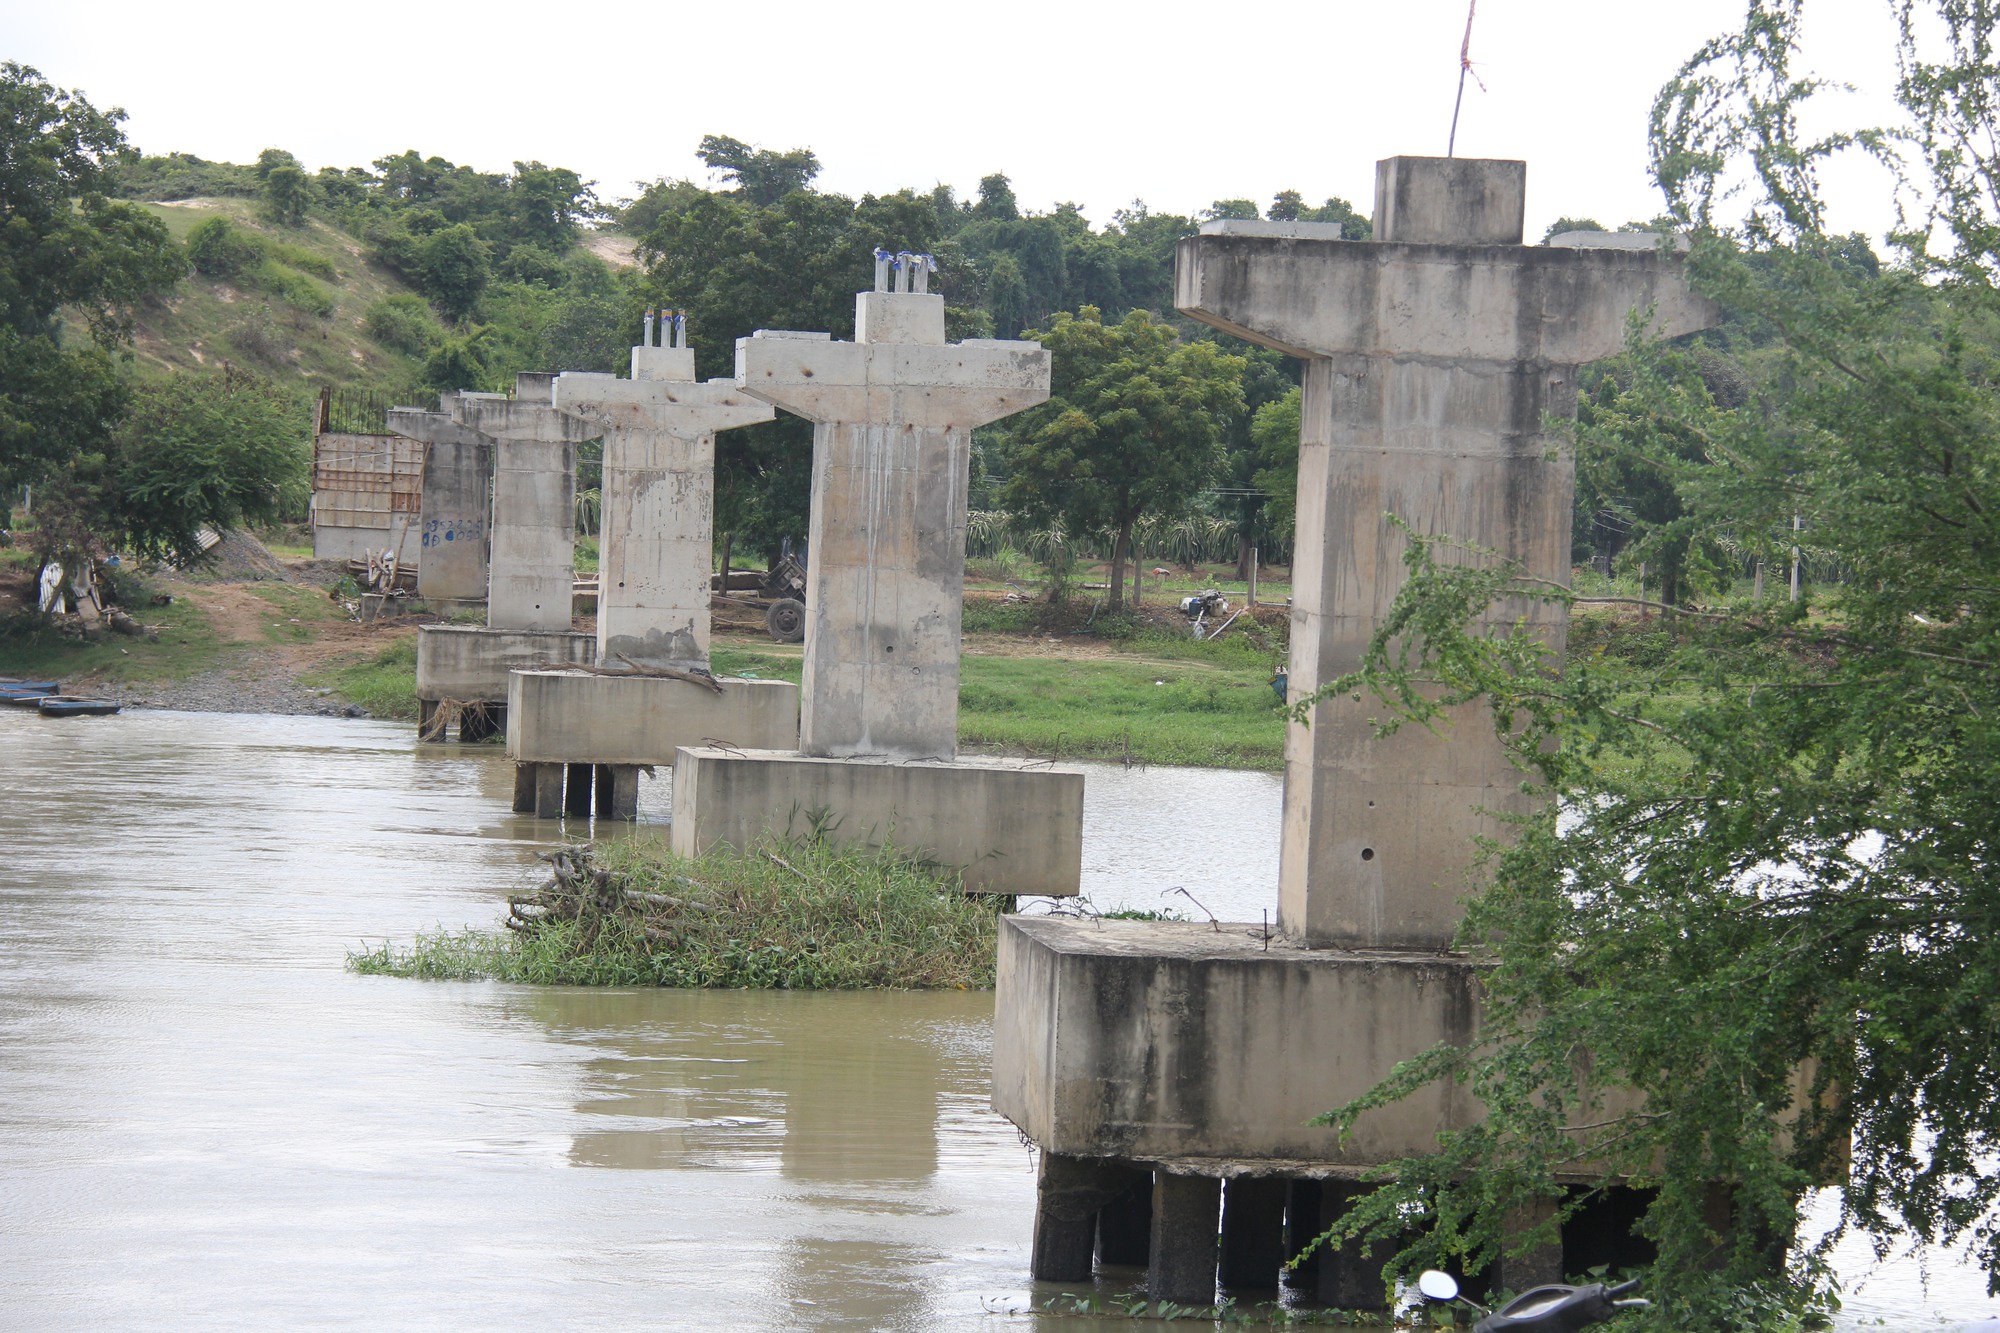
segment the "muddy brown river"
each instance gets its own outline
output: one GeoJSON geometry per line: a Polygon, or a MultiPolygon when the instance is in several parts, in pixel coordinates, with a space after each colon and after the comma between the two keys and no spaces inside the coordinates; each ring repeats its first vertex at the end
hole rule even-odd
{"type": "MultiPolygon", "coordinates": [[[[435,926],[496,925],[504,895],[530,884],[552,827],[507,813],[511,774],[497,751],[415,746],[408,726],[331,719],[147,712],[60,722],[0,709],[0,1327],[607,1327],[859,1329],[1129,1328],[1128,1321],[1037,1320],[1027,1275],[1034,1160],[1012,1127],[987,1110],[990,994],[591,991],[362,978],[343,970],[350,947],[435,926]]],[[[1100,905],[1186,906],[1181,885],[1223,917],[1252,920],[1274,905],[1279,783],[1271,774],[1089,768],[1085,888],[1100,905]]],[[[1933,1255],[1927,1290],[1914,1258],[1883,1266],[1850,1298],[1847,1325],[1928,1328],[1999,1312],[1975,1274],[1933,1255]]],[[[641,811],[659,833],[665,784],[646,787],[641,811]]]]}

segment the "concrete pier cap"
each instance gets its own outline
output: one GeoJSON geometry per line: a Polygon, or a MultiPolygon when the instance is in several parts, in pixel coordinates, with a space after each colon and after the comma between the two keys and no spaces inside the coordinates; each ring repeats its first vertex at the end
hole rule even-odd
{"type": "MultiPolygon", "coordinates": [[[[1534,808],[1482,708],[1463,708],[1442,735],[1415,728],[1375,737],[1377,702],[1328,699],[1287,733],[1277,937],[1254,925],[1008,919],[1001,928],[992,1104],[1047,1152],[1036,1262],[1042,1273],[1040,1236],[1077,1238],[1080,1182],[1104,1166],[1153,1171],[1156,1208],[1193,1198],[1179,1224],[1215,1236],[1213,1192],[1158,1187],[1181,1176],[1345,1178],[1425,1148],[1479,1112],[1461,1089],[1440,1086],[1365,1119],[1345,1145],[1307,1122],[1373,1086],[1397,1064],[1441,1041],[1471,1041],[1479,1027],[1477,966],[1450,951],[1481,838],[1506,836],[1505,816],[1534,808]]],[[[1501,553],[1538,579],[1567,583],[1574,465],[1543,422],[1574,413],[1578,367],[1621,350],[1633,311],[1647,312],[1654,333],[1671,337],[1713,325],[1720,311],[1687,287],[1671,244],[1568,238],[1563,246],[1523,246],[1526,164],[1517,161],[1394,157],[1378,163],[1374,240],[1346,241],[1332,225],[1222,220],[1177,243],[1176,305],[1186,316],[1304,360],[1289,680],[1303,694],[1358,667],[1403,580],[1404,534],[1384,516],[1501,553]]],[[[1198,1296],[1214,1274],[1188,1270],[1188,1247],[1163,1255],[1157,1215],[1151,1286],[1198,1296]]],[[[1560,655],[1566,626],[1560,610],[1522,602],[1497,606],[1495,620],[1524,620],[1560,655]]],[[[1324,1255],[1321,1294],[1381,1286],[1356,1255],[1324,1255]]],[[[1329,1184],[1303,1222],[1316,1235],[1349,1197],[1329,1184]]]]}

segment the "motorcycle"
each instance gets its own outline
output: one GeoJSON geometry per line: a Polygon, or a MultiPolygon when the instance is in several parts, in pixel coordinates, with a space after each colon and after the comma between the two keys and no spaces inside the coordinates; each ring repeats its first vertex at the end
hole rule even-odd
{"type": "Polygon", "coordinates": [[[1536,1287],[1515,1297],[1499,1310],[1489,1311],[1462,1296],[1457,1281],[1442,1271],[1428,1270],[1420,1275],[1416,1286],[1425,1300],[1437,1304],[1464,1303],[1484,1316],[1473,1327],[1473,1333],[1571,1333],[1611,1319],[1623,1309],[1649,1308],[1650,1303],[1642,1298],[1624,1298],[1639,1286],[1639,1279],[1612,1286],[1596,1284],[1580,1287],[1557,1284],[1536,1287]]]}

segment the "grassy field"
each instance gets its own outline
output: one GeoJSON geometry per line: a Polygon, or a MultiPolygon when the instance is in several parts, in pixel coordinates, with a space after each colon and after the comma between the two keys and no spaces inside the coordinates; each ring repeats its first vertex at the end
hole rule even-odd
{"type": "Polygon", "coordinates": [[[515,930],[422,933],[406,948],[389,944],[349,955],[349,966],[364,974],[433,979],[487,979],[544,984],[800,989],[989,989],[993,983],[999,899],[964,895],[953,872],[927,868],[895,856],[837,853],[820,843],[767,844],[746,856],[728,852],[684,861],[655,839],[632,839],[592,850],[608,876],[596,883],[589,861],[558,860],[551,884],[531,900],[514,900],[515,930]]]}
{"type": "Polygon", "coordinates": [[[176,239],[184,242],[195,225],[222,216],[263,248],[263,259],[236,275],[216,278],[193,273],[168,301],[146,303],[138,312],[134,351],[140,364],[153,370],[218,368],[225,359],[296,377],[309,384],[415,384],[420,368],[412,357],[375,339],[368,330],[367,312],[377,300],[410,291],[393,273],[365,257],[360,242],[318,219],[300,228],[279,227],[262,218],[253,200],[231,198],[140,205],[163,221],[176,239]]]}
{"type": "MultiPolygon", "coordinates": [[[[967,654],[961,665],[959,740],[967,749],[1071,758],[1131,759],[1149,763],[1277,770],[1283,763],[1284,721],[1269,683],[1267,650],[1239,637],[1212,644],[1149,629],[1101,644],[1114,649],[1109,656],[1076,657],[967,654]]],[[[715,648],[711,658],[717,672],[798,681],[800,657],[732,646],[715,648]]],[[[974,617],[967,615],[993,632],[994,616],[974,617]]]]}
{"type": "Polygon", "coordinates": [[[413,721],[418,717],[415,689],[416,640],[413,636],[402,639],[372,655],[332,665],[301,677],[301,683],[309,687],[330,689],[345,702],[362,707],[372,718],[413,721]]]}

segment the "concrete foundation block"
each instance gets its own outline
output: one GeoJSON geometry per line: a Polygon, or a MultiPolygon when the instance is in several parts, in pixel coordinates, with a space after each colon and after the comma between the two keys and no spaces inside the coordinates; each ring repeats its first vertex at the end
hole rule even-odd
{"type": "Polygon", "coordinates": [[[1221,1180],[1210,1176],[1176,1174],[1162,1169],[1155,1174],[1153,1210],[1147,1293],[1151,1300],[1196,1306],[1214,1305],[1216,1297],[1218,1214],[1221,1180]]]}
{"type": "MultiPolygon", "coordinates": [[[[967,892],[1064,896],[1077,894],[1080,883],[1083,777],[1000,760],[902,763],[814,758],[786,752],[684,746],[675,760],[672,847],[680,855],[695,856],[724,844],[743,850],[767,835],[800,836],[819,828],[841,845],[895,848],[926,859],[962,869],[967,892]]],[[[1120,1152],[1078,1156],[1127,1157],[1120,1152]]]]}
{"type": "Polygon", "coordinates": [[[506,705],[510,671],[589,664],[595,660],[595,636],[566,631],[494,630],[470,626],[426,625],[419,628],[416,681],[419,702],[445,699],[506,705]]]}
{"type": "Polygon", "coordinates": [[[1220,1281],[1224,1288],[1273,1289],[1278,1285],[1280,1268],[1284,1260],[1283,1239],[1287,1183],[1283,1178],[1242,1176],[1225,1181],[1222,1203],[1220,1281]]]}
{"type": "Polygon", "coordinates": [[[526,670],[513,673],[506,688],[510,719],[508,754],[523,762],[559,761],[631,766],[670,765],[680,747],[722,744],[749,749],[785,749],[797,744],[799,687],[789,682],[721,677],[721,693],[694,682],[669,677],[597,674],[558,670],[526,670]]]}

